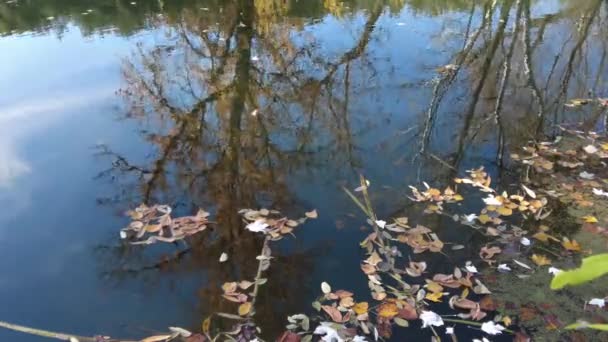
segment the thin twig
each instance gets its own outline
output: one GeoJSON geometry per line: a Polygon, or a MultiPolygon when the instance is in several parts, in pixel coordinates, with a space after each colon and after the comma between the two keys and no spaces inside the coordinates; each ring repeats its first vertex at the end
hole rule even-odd
{"type": "MultiPolygon", "coordinates": [[[[60,340],[68,341],[91,342],[95,342],[98,340],[93,337],[80,336],[71,334],[56,332],[33,328],[25,326],[15,324],[3,321],[0,321],[0,327],[11,330],[33,335],[49,338],[60,340]]],[[[111,340],[118,342],[136,342],[138,341],[118,340],[111,340]]]]}

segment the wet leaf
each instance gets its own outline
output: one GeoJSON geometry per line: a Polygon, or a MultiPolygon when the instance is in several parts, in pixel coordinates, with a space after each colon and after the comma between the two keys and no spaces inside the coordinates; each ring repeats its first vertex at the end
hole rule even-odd
{"type": "Polygon", "coordinates": [[[476,279],[475,280],[475,281],[477,285],[473,287],[473,292],[477,294],[491,294],[491,292],[480,280],[476,279]]]}
{"type": "Polygon", "coordinates": [[[339,310],[335,307],[327,305],[320,306],[330,317],[333,321],[337,323],[341,323],[343,319],[342,315],[339,310]]]}
{"type": "Polygon", "coordinates": [[[401,318],[408,320],[414,320],[418,318],[418,314],[415,307],[410,303],[406,301],[402,302],[402,306],[399,310],[398,316],[401,318]]]}
{"type": "Polygon", "coordinates": [[[313,210],[309,212],[304,213],[307,218],[314,219],[318,218],[318,214],[316,210],[313,210]]]}
{"type": "Polygon", "coordinates": [[[252,307],[252,303],[250,302],[245,302],[240,305],[238,309],[238,313],[240,316],[244,316],[248,315],[251,311],[252,307]]]}
{"type": "Polygon", "coordinates": [[[245,290],[252,286],[254,283],[249,281],[243,280],[244,281],[240,281],[238,285],[241,289],[245,290]]]}
{"type": "Polygon", "coordinates": [[[359,302],[354,305],[353,309],[356,314],[359,315],[367,313],[369,308],[369,304],[366,302],[359,302]]]}
{"type": "Polygon", "coordinates": [[[426,270],[427,266],[426,262],[410,262],[408,267],[406,269],[406,273],[412,277],[417,277],[419,276],[426,270]]]}
{"type": "Polygon", "coordinates": [[[512,209],[511,209],[507,207],[499,207],[497,211],[500,215],[505,216],[511,216],[513,212],[512,209]]]}
{"type": "Polygon", "coordinates": [[[491,311],[496,311],[498,306],[494,300],[491,296],[485,296],[480,300],[479,304],[481,309],[483,310],[493,312],[491,311]]]}
{"type": "Polygon", "coordinates": [[[345,297],[340,300],[339,305],[345,308],[349,308],[353,306],[355,304],[352,297],[345,297]]]}
{"type": "Polygon", "coordinates": [[[426,287],[428,291],[436,293],[441,292],[443,291],[443,287],[439,284],[436,282],[427,280],[427,284],[425,285],[425,289],[426,287]]]}
{"type": "Polygon", "coordinates": [[[222,289],[226,294],[233,293],[237,290],[237,286],[238,286],[236,282],[227,282],[222,285],[222,289]]]}
{"type": "Polygon", "coordinates": [[[392,318],[396,316],[399,312],[397,305],[394,303],[384,303],[379,306],[378,310],[378,314],[380,317],[387,318],[392,318]]]}
{"type": "Polygon", "coordinates": [[[397,325],[403,327],[407,327],[409,326],[409,322],[406,320],[399,317],[395,317],[393,320],[397,325]]]}
{"type": "Polygon", "coordinates": [[[562,246],[566,249],[570,251],[579,252],[581,251],[581,247],[577,241],[575,240],[571,240],[566,237],[564,237],[562,242],[562,246]]]}
{"type": "Polygon", "coordinates": [[[222,263],[227,261],[228,259],[228,255],[226,253],[222,253],[219,259],[219,262],[222,263]]]}
{"type": "Polygon", "coordinates": [[[431,301],[436,302],[442,302],[441,299],[443,297],[443,293],[441,292],[431,292],[426,294],[425,298],[431,301]]]}
{"type": "Polygon", "coordinates": [[[559,239],[556,238],[544,232],[539,232],[535,234],[532,237],[540,241],[544,242],[548,242],[549,238],[550,239],[554,241],[559,242],[559,239]]]}
{"type": "Polygon", "coordinates": [[[546,257],[547,256],[537,254],[533,254],[531,257],[531,259],[536,265],[540,266],[549,265],[551,264],[551,260],[546,257]]]}
{"type": "Polygon", "coordinates": [[[597,223],[598,221],[596,217],[592,216],[585,216],[581,218],[587,223],[597,223]]]}
{"type": "Polygon", "coordinates": [[[286,331],[275,341],[278,342],[301,342],[301,338],[300,335],[290,331],[286,331]]]}
{"type": "Polygon", "coordinates": [[[207,335],[211,334],[210,333],[211,321],[211,317],[207,317],[202,323],[202,331],[207,335]]]}
{"type": "Polygon", "coordinates": [[[324,294],[329,294],[331,291],[331,286],[326,282],[322,282],[321,285],[321,289],[324,294]]]}

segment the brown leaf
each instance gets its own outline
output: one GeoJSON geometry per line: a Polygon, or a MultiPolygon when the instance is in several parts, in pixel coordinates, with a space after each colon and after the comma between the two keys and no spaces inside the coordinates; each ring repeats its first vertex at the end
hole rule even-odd
{"type": "Polygon", "coordinates": [[[341,323],[343,318],[342,319],[342,315],[339,310],[335,307],[327,305],[323,305],[321,308],[328,314],[333,321],[337,323],[341,323]]]}
{"type": "Polygon", "coordinates": [[[318,214],[316,210],[316,209],[309,212],[306,212],[305,215],[307,218],[315,219],[318,218],[318,214]]]}
{"type": "Polygon", "coordinates": [[[497,310],[497,305],[493,298],[490,296],[485,296],[480,300],[479,304],[481,309],[483,310],[492,312],[497,310]]]}
{"type": "Polygon", "coordinates": [[[342,298],[351,297],[353,296],[353,293],[345,290],[339,290],[335,291],[335,293],[338,297],[342,299],[342,298]]]}
{"type": "Polygon", "coordinates": [[[185,337],[185,342],[207,342],[207,338],[204,335],[200,334],[194,334],[190,336],[186,338],[185,337]]]}
{"type": "Polygon", "coordinates": [[[290,331],[286,331],[275,341],[280,342],[299,342],[302,340],[301,339],[300,335],[297,334],[290,331]]]}
{"type": "Polygon", "coordinates": [[[456,296],[454,296],[450,301],[451,306],[462,309],[469,310],[475,309],[477,307],[477,303],[471,300],[465,298],[461,298],[456,296]]]}
{"type": "Polygon", "coordinates": [[[408,302],[403,301],[405,302],[402,303],[402,308],[399,309],[398,314],[397,316],[404,319],[409,320],[413,320],[418,319],[418,314],[415,307],[408,302]]]}

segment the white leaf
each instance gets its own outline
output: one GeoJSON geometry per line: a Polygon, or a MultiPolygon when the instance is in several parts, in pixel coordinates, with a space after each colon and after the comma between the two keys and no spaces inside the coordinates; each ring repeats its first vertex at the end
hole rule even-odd
{"type": "Polygon", "coordinates": [[[473,339],[473,342],[490,342],[487,338],[483,337],[482,340],[477,339],[473,339]]]}
{"type": "Polygon", "coordinates": [[[593,173],[589,173],[585,171],[582,172],[578,174],[581,178],[589,180],[594,178],[595,176],[593,173]]]}
{"type": "Polygon", "coordinates": [[[605,299],[601,298],[594,298],[587,302],[591,305],[594,305],[599,307],[602,308],[605,306],[605,299]]]}
{"type": "Polygon", "coordinates": [[[472,222],[479,217],[475,214],[471,214],[463,216],[466,220],[468,222],[472,222]]]}
{"type": "Polygon", "coordinates": [[[443,326],[444,322],[442,318],[437,314],[431,311],[422,311],[422,312],[419,317],[422,321],[423,323],[422,328],[425,328],[429,326],[443,326]]]}
{"type": "Polygon", "coordinates": [[[386,221],[382,220],[379,220],[375,221],[376,225],[381,228],[384,229],[386,225],[386,221]]]}
{"type": "Polygon", "coordinates": [[[502,332],[505,328],[505,327],[499,324],[497,324],[493,321],[490,321],[483,323],[480,329],[488,334],[493,335],[502,334],[502,332]]]}
{"type": "Polygon", "coordinates": [[[327,294],[331,292],[331,286],[326,282],[322,282],[321,285],[322,292],[325,294],[327,294]]]}
{"type": "Polygon", "coordinates": [[[329,326],[332,323],[323,322],[321,325],[316,328],[313,334],[318,335],[324,335],[321,339],[322,341],[329,342],[344,342],[344,341],[339,335],[336,330],[329,326]]]}
{"type": "Polygon", "coordinates": [[[367,342],[366,338],[363,336],[356,335],[353,339],[352,342],[367,342]]]}
{"type": "Polygon", "coordinates": [[[608,197],[608,192],[606,192],[600,189],[594,188],[593,189],[593,194],[597,195],[598,196],[603,196],[608,197]]]}
{"type": "Polygon", "coordinates": [[[591,154],[593,154],[597,152],[598,150],[595,146],[591,145],[588,145],[583,148],[583,149],[586,153],[591,154]]]}
{"type": "Polygon", "coordinates": [[[550,267],[548,270],[548,274],[549,273],[555,276],[556,275],[561,272],[563,271],[559,269],[554,267],[550,267]]]}
{"type": "Polygon", "coordinates": [[[446,327],[446,329],[445,333],[449,335],[453,335],[454,333],[454,327],[446,327]]]}
{"type": "Polygon", "coordinates": [[[489,195],[489,197],[483,199],[483,201],[487,204],[485,205],[500,206],[502,205],[502,202],[492,195],[489,195]]]}
{"type": "Polygon", "coordinates": [[[478,273],[478,272],[477,268],[473,265],[468,265],[466,266],[465,267],[465,268],[468,272],[473,273],[478,273]]]}
{"type": "Polygon", "coordinates": [[[532,243],[531,242],[528,238],[524,237],[522,237],[520,241],[522,245],[527,246],[528,246],[532,243]]]}
{"type": "Polygon", "coordinates": [[[527,194],[532,198],[536,198],[536,196],[535,192],[524,185],[522,185],[522,187],[527,194]]]}
{"type": "Polygon", "coordinates": [[[245,228],[253,232],[265,232],[265,231],[268,226],[264,219],[259,219],[251,223],[249,223],[245,228]]]}
{"type": "Polygon", "coordinates": [[[126,232],[121,230],[120,233],[120,237],[121,239],[125,239],[127,238],[127,234],[126,232]]]}
{"type": "Polygon", "coordinates": [[[510,272],[512,269],[506,264],[499,264],[498,269],[499,271],[506,272],[510,272]]]}
{"type": "Polygon", "coordinates": [[[219,262],[222,263],[227,261],[228,259],[228,254],[226,253],[222,253],[219,259],[219,262]]]}
{"type": "Polygon", "coordinates": [[[532,268],[526,264],[515,259],[513,259],[514,262],[520,266],[527,269],[532,270],[532,268]]]}

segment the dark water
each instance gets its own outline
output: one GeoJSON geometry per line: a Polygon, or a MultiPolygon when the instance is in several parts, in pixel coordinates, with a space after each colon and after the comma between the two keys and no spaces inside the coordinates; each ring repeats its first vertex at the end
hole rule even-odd
{"type": "MultiPolygon", "coordinates": [[[[497,183],[508,185],[516,176],[508,160],[509,150],[540,135],[552,135],[554,123],[583,120],[587,126],[601,130],[604,113],[565,108],[563,103],[571,97],[607,97],[608,4],[602,0],[567,1],[451,1],[217,0],[211,1],[37,0],[0,1],[0,204],[0,320],[86,335],[101,333],[121,337],[138,337],[176,325],[197,331],[203,318],[215,311],[234,312],[235,306],[220,298],[222,282],[253,277],[261,242],[244,230],[236,211],[241,208],[272,207],[296,215],[316,207],[321,217],[298,231],[297,238],[276,245],[276,257],[258,303],[258,321],[268,337],[282,330],[286,315],[309,311],[322,280],[365,297],[369,291],[359,267],[363,220],[340,186],[354,187],[361,172],[372,181],[374,201],[381,218],[400,213],[415,217],[418,210],[407,199],[407,185],[426,181],[438,188],[471,167],[485,165],[497,183]],[[192,250],[179,245],[132,248],[122,244],[117,231],[128,222],[121,213],[141,203],[169,203],[185,215],[202,206],[216,214],[219,229],[191,241],[192,250]],[[222,251],[231,255],[229,263],[217,263],[222,251]],[[449,64],[456,66],[446,71],[436,69],[449,64]]],[[[427,219],[425,223],[435,229],[444,241],[467,244],[459,254],[427,256],[437,272],[478,253],[479,238],[455,228],[451,220],[427,219]]],[[[0,330],[1,341],[36,341],[40,339],[0,330]]],[[[407,337],[429,336],[417,328],[407,337]]],[[[470,330],[466,336],[482,336],[470,330]]]]}

